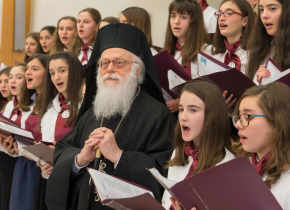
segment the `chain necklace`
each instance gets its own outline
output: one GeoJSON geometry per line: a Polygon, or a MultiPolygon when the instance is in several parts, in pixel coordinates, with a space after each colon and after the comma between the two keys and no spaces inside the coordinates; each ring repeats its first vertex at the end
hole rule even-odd
{"type": "MultiPolygon", "coordinates": [[[[116,136],[116,134],[118,130],[118,129],[129,110],[132,104],[136,98],[139,94],[140,90],[140,86],[138,86],[139,88],[137,93],[133,99],[132,100],[129,107],[128,108],[126,112],[122,117],[114,133],[114,136],[116,136]]],[[[104,173],[106,172],[104,170],[106,167],[105,161],[106,159],[105,156],[103,160],[100,160],[99,168],[98,170],[104,173]]],[[[104,117],[102,117],[100,127],[102,127],[103,123],[104,117]]]]}

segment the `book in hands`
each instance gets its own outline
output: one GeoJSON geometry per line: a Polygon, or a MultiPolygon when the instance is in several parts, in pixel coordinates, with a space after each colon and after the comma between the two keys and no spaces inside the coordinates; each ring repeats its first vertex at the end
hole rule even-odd
{"type": "Polygon", "coordinates": [[[180,182],[173,182],[163,177],[155,168],[149,169],[151,173],[157,180],[171,195],[175,200],[179,201],[185,210],[190,210],[193,206],[198,210],[209,210],[213,209],[230,210],[255,210],[259,209],[268,210],[283,210],[269,189],[248,159],[244,157],[240,157],[209,169],[186,179],[180,182]]]}
{"type": "Polygon", "coordinates": [[[262,80],[261,85],[265,85],[274,82],[281,82],[289,86],[290,88],[290,69],[283,71],[281,70],[273,60],[272,58],[269,58],[266,63],[265,68],[269,70],[271,74],[271,76],[269,77],[264,77],[262,80]]]}
{"type": "Polygon", "coordinates": [[[175,75],[174,76],[178,78],[178,80],[182,83],[178,83],[178,85],[191,80],[191,76],[188,75],[184,69],[175,59],[167,50],[164,50],[164,51],[154,56],[154,59],[157,70],[162,88],[174,99],[178,98],[180,96],[179,95],[172,91],[173,87],[171,87],[168,78],[168,73],[170,72],[175,75]]]}
{"type": "MultiPolygon", "coordinates": [[[[199,78],[194,79],[188,82],[200,80],[206,81],[214,84],[220,88],[222,92],[226,90],[228,91],[228,95],[233,94],[235,98],[239,99],[248,88],[255,86],[255,83],[252,81],[244,74],[240,71],[234,68],[232,68],[216,59],[200,51],[198,53],[198,72],[199,78]]],[[[173,88],[172,91],[179,95],[185,83],[180,85],[173,88]]]]}
{"type": "Polygon", "coordinates": [[[47,163],[51,164],[52,166],[53,160],[54,149],[51,148],[45,144],[41,142],[37,143],[33,145],[29,144],[28,142],[17,136],[15,137],[18,145],[18,149],[21,155],[25,156],[29,158],[30,158],[36,162],[38,162],[42,165],[44,165],[47,163]]]}
{"type": "Polygon", "coordinates": [[[112,176],[91,168],[87,168],[88,172],[90,175],[94,184],[99,198],[101,203],[110,207],[114,209],[123,210],[146,210],[150,209],[159,210],[165,210],[158,201],[154,199],[153,193],[148,189],[144,187],[134,183],[112,176]]]}

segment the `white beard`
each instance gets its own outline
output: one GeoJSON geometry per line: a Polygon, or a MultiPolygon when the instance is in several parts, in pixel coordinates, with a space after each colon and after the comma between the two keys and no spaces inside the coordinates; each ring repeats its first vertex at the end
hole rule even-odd
{"type": "Polygon", "coordinates": [[[120,116],[124,116],[128,112],[129,112],[132,101],[136,93],[137,83],[137,76],[133,68],[130,74],[129,72],[125,79],[118,75],[108,73],[101,78],[98,72],[97,79],[97,86],[98,88],[96,96],[93,103],[93,109],[96,119],[100,119],[103,117],[109,119],[113,117],[120,116]],[[107,78],[119,79],[119,83],[115,88],[110,83],[106,88],[104,82],[107,78]]]}

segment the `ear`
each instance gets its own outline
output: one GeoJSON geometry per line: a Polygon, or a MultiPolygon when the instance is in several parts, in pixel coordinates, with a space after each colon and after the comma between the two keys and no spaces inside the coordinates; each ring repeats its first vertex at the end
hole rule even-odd
{"type": "Polygon", "coordinates": [[[136,74],[136,76],[138,79],[140,75],[142,70],[141,66],[140,66],[136,74]]]}
{"type": "Polygon", "coordinates": [[[243,28],[244,27],[247,25],[248,21],[248,17],[244,17],[242,21],[243,28]]]}
{"type": "Polygon", "coordinates": [[[258,4],[258,0],[253,0],[252,3],[252,5],[254,5],[258,4]]]}

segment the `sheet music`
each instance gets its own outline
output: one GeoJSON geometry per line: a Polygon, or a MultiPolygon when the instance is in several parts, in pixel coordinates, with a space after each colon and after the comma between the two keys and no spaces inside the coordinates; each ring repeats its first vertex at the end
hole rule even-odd
{"type": "Polygon", "coordinates": [[[271,75],[270,77],[264,77],[262,80],[261,85],[265,85],[273,82],[279,79],[284,76],[290,72],[290,69],[286,70],[282,72],[281,71],[274,62],[271,58],[269,58],[265,67],[270,71],[271,75]]]}
{"type": "Polygon", "coordinates": [[[155,168],[150,168],[152,169],[147,169],[157,180],[164,188],[168,190],[176,184],[178,182],[170,180],[161,175],[157,169],[155,168]]]}
{"type": "Polygon", "coordinates": [[[0,129],[22,136],[30,138],[34,139],[32,138],[34,138],[31,132],[25,130],[9,125],[2,122],[0,122],[0,129]]]}
{"type": "Polygon", "coordinates": [[[152,192],[124,181],[121,180],[114,177],[101,172],[93,169],[88,169],[89,172],[94,182],[101,200],[103,201],[107,199],[108,199],[128,198],[132,197],[147,193],[149,193],[154,197],[152,192]]]}
{"type": "Polygon", "coordinates": [[[224,71],[231,69],[228,65],[226,68],[225,64],[221,65],[219,65],[219,61],[212,57],[207,55],[207,56],[203,54],[199,53],[198,52],[198,57],[199,73],[198,73],[200,77],[203,76],[219,72],[224,71]]]}

